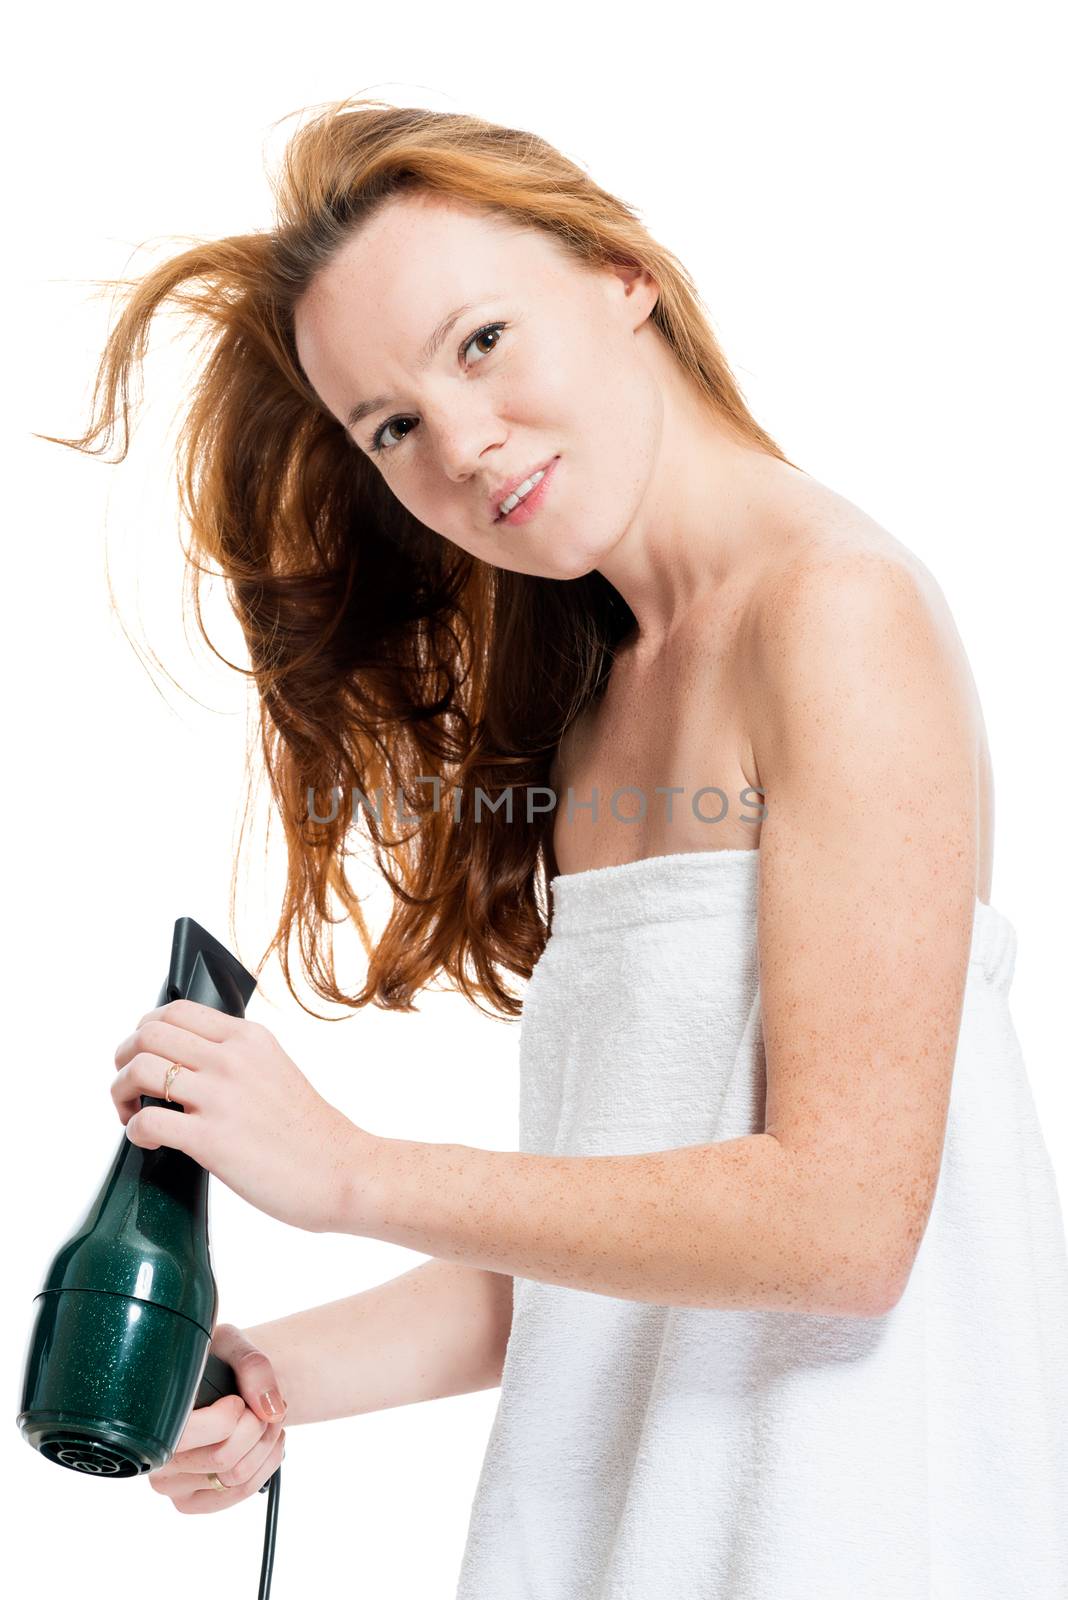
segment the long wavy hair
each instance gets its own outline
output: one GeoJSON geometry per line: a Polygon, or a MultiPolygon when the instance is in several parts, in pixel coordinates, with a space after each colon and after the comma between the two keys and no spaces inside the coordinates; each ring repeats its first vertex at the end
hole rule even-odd
{"type": "MultiPolygon", "coordinates": [[[[632,611],[602,574],[561,581],[499,569],[459,549],[410,515],[312,388],[296,355],[294,308],[321,268],[390,196],[415,189],[472,202],[519,224],[546,230],[581,266],[638,263],[660,287],[652,321],[723,423],[744,441],[789,461],[749,413],[687,270],[640,224],[636,212],[537,135],[477,118],[351,97],[323,106],[290,138],[272,186],[277,215],[274,228],[194,244],[135,280],[103,280],[123,298],[96,371],[89,427],[79,439],[41,437],[96,456],[108,448],[120,420],[124,437],[115,465],[129,452],[131,379],[146,355],[151,319],[167,303],[185,313],[211,346],[192,386],[177,443],[178,502],[191,534],[186,553],[198,628],[215,654],[200,608],[200,578],[221,576],[247,643],[251,668],[231,667],[255,679],[264,767],[287,838],[287,880],[277,929],[261,960],[277,949],[288,989],[311,1016],[293,986],[290,947],[296,925],[303,970],[317,995],[338,1005],[412,1011],[419,990],[441,976],[491,1016],[517,1017],[523,1000],[504,985],[503,970],[528,979],[552,928],[548,889],[552,826],[550,765],[565,728],[603,691],[617,645],[636,626],[632,611]],[[393,896],[391,915],[375,942],[346,872],[347,839],[363,826],[393,896]],[[331,928],[352,916],[368,959],[364,987],[349,995],[337,985],[331,928]],[[393,837],[385,819],[387,797],[403,809],[406,830],[393,837]],[[530,791],[531,802],[516,819],[510,796],[530,791]]],[[[238,847],[231,884],[231,928],[241,855],[238,847]]],[[[253,796],[250,747],[246,815],[253,796]]]]}

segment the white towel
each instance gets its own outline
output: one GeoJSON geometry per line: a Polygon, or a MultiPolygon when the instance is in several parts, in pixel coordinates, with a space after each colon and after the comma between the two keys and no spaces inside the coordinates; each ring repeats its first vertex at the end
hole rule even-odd
{"type": "MultiPolygon", "coordinates": [[[[456,1595],[464,1600],[1068,1600],[1068,1260],[1062,1209],[1008,1004],[1018,939],[1008,919],[978,898],[943,1157],[934,1206],[904,1296],[889,1313],[875,1319],[657,1306],[519,1278],[499,1400],[475,1497],[456,1595]]],[[[758,850],[714,850],[664,856],[554,878],[552,934],[527,988],[520,1038],[520,1149],[543,1154],[635,1153],[731,1139],[763,1130],[766,1085],[756,946],[758,850]]]]}

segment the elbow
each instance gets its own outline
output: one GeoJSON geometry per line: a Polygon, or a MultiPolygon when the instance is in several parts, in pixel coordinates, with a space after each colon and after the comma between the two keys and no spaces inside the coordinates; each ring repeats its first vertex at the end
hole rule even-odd
{"type": "Polygon", "coordinates": [[[858,1251],[855,1246],[830,1254],[824,1253],[810,1282],[812,1309],[820,1314],[879,1319],[893,1310],[901,1299],[908,1281],[910,1267],[900,1267],[902,1256],[884,1251],[877,1262],[873,1262],[866,1251],[858,1251]]]}
{"type": "Polygon", "coordinates": [[[918,1235],[911,1231],[881,1238],[879,1244],[879,1258],[866,1275],[867,1294],[861,1297],[868,1307],[860,1314],[871,1317],[881,1317],[894,1310],[901,1300],[908,1286],[923,1230],[918,1235]]]}
{"type": "MultiPolygon", "coordinates": [[[[918,1243],[913,1233],[903,1238],[904,1226],[892,1226],[889,1206],[882,1204],[874,1214],[870,1201],[859,1207],[843,1193],[843,1186],[836,1183],[829,1195],[824,1185],[815,1200],[809,1189],[808,1225],[805,1231],[814,1268],[810,1279],[814,1308],[825,1314],[872,1318],[884,1317],[899,1304],[909,1281],[918,1243]]],[[[799,1243],[800,1237],[795,1230],[793,1237],[799,1243]]]]}
{"type": "Polygon", "coordinates": [[[880,1276],[874,1274],[867,1279],[853,1299],[846,1313],[861,1318],[879,1318],[886,1315],[895,1308],[901,1297],[901,1290],[888,1287],[880,1276]]]}
{"type": "Polygon", "coordinates": [[[864,1318],[878,1318],[886,1315],[898,1305],[907,1285],[911,1269],[911,1262],[900,1270],[892,1270],[885,1256],[880,1262],[859,1275],[859,1281],[854,1281],[854,1292],[849,1298],[846,1314],[864,1318]]]}
{"type": "Polygon", "coordinates": [[[881,1197],[876,1204],[871,1197],[871,1184],[859,1183],[854,1172],[844,1178],[840,1168],[831,1167],[807,1153],[778,1144],[788,1157],[781,1171],[786,1177],[780,1212],[786,1231],[785,1251],[799,1264],[804,1262],[796,1281],[807,1290],[808,1309],[817,1315],[879,1318],[894,1310],[906,1289],[916,1251],[917,1239],[881,1197]]]}
{"type": "Polygon", "coordinates": [[[900,1296],[896,1291],[889,1290],[882,1276],[874,1273],[869,1275],[851,1274],[844,1282],[841,1275],[822,1272],[810,1282],[805,1309],[811,1314],[830,1317],[844,1317],[868,1319],[882,1317],[894,1308],[900,1296]]]}

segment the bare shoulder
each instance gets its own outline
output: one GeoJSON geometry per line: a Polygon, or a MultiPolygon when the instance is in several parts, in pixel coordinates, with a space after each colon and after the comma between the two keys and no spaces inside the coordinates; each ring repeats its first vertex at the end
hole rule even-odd
{"type": "Polygon", "coordinates": [[[748,611],[744,650],[749,688],[748,709],[755,765],[759,768],[759,747],[772,700],[787,683],[796,691],[800,679],[835,673],[835,648],[850,632],[870,626],[892,635],[902,656],[929,663],[933,652],[955,685],[957,703],[968,715],[978,746],[984,746],[981,708],[966,652],[946,597],[930,569],[911,550],[854,505],[829,491],[806,501],[798,517],[798,536],[782,542],[754,584],[748,611]]]}
{"type": "Polygon", "coordinates": [[[816,603],[832,606],[847,602],[850,584],[893,585],[911,589],[927,605],[932,618],[956,637],[956,631],[944,594],[929,568],[907,546],[851,502],[821,485],[810,485],[797,498],[787,536],[777,541],[753,587],[753,639],[764,644],[788,616],[797,614],[802,606],[816,603]]]}

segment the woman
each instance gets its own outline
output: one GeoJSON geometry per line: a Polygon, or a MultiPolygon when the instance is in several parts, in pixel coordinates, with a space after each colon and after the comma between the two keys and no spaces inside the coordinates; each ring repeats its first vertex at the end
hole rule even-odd
{"type": "Polygon", "coordinates": [[[990,900],[993,818],[990,762],[976,689],[943,595],[924,565],[863,512],[791,463],[750,415],[685,272],[622,202],[534,135],[459,116],[347,101],[315,117],[288,146],[274,230],[197,245],[135,283],[103,357],[85,449],[127,415],[129,380],[157,308],[174,300],[215,337],[182,432],[182,483],[195,549],[224,573],[251,652],[272,789],[287,831],[290,878],[275,942],[284,967],[295,923],[306,971],[324,999],[405,1009],[437,973],[523,1023],[519,1153],[378,1138],[326,1105],[267,1029],[180,1000],[146,1014],[116,1052],[115,1107],[135,1143],[182,1148],[257,1207],[295,1226],[387,1239],[436,1258],[375,1294],[216,1341],[245,1364],[246,1412],[208,1410],[156,1483],[190,1512],[248,1497],[276,1468],[284,1434],[254,1402],[260,1374],[276,1376],[297,1421],[502,1383],[460,1575],[459,1600],[509,1596],[928,1597],[1062,1594],[1068,1579],[1068,1270],[1059,1200],[1007,1004],[1017,935],[990,900]],[[342,861],[351,825],[365,826],[396,895],[389,926],[373,945],[342,861]],[[363,991],[342,993],[323,937],[331,890],[360,929],[370,961],[363,991]],[[315,1378],[315,1354],[362,1348],[359,1374],[315,1378]],[[533,981],[519,999],[502,984],[501,968],[533,981]],[[137,1106],[167,1088],[180,1110],[137,1106]]]}

